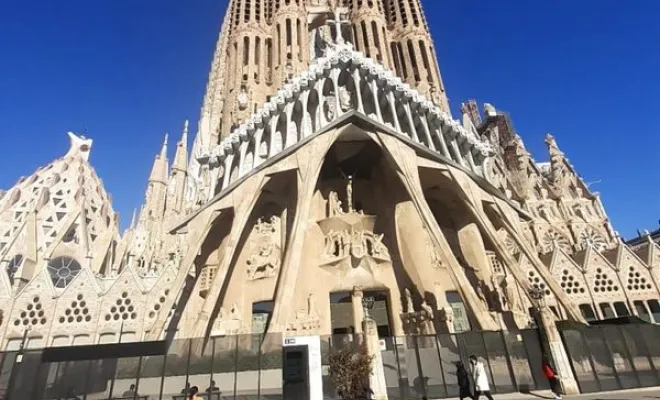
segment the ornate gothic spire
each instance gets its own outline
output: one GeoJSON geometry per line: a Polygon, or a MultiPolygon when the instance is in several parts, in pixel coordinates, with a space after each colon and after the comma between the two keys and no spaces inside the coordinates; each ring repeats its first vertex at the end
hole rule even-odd
{"type": "Polygon", "coordinates": [[[550,172],[548,179],[551,187],[557,196],[563,193],[566,164],[564,153],[559,148],[554,137],[548,133],[545,139],[545,143],[547,144],[550,158],[550,172]]]}
{"type": "Polygon", "coordinates": [[[168,169],[167,147],[168,143],[168,134],[166,133],[162,147],[160,152],[155,158],[151,173],[149,180],[151,182],[167,183],[168,169]]]}
{"type": "Polygon", "coordinates": [[[188,134],[188,130],[189,124],[187,119],[184,123],[184,126],[181,138],[177,145],[176,151],[172,167],[174,170],[187,171],[187,150],[188,134]]]}

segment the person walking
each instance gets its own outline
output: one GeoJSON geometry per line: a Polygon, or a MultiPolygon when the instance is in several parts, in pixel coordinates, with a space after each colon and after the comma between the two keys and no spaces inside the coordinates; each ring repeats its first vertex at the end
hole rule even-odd
{"type": "Polygon", "coordinates": [[[467,398],[471,399],[473,398],[471,388],[468,372],[462,362],[457,362],[456,365],[457,370],[456,371],[457,381],[459,388],[459,396],[460,400],[467,398]]]}
{"type": "Polygon", "coordinates": [[[190,400],[201,400],[201,398],[198,394],[199,390],[197,386],[194,386],[190,388],[189,393],[187,399],[190,400]]]}
{"type": "Polygon", "coordinates": [[[479,400],[481,393],[485,395],[488,400],[493,400],[490,390],[488,378],[485,369],[484,364],[480,361],[479,361],[475,355],[471,355],[469,358],[472,369],[472,373],[473,379],[475,386],[475,394],[474,399],[479,400]]]}
{"type": "Polygon", "coordinates": [[[548,358],[544,356],[543,363],[543,367],[542,365],[544,375],[548,380],[552,392],[555,399],[562,399],[561,388],[561,384],[559,379],[555,371],[552,367],[548,358]]]}

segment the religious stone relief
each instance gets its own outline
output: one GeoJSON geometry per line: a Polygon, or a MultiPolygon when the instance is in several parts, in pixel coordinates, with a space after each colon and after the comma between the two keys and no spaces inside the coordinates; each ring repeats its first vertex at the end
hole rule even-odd
{"type": "Polygon", "coordinates": [[[279,250],[274,243],[269,243],[260,247],[258,253],[250,255],[249,259],[247,261],[248,268],[247,269],[248,279],[253,280],[276,277],[280,266],[280,257],[279,250]]]}
{"type": "Polygon", "coordinates": [[[356,210],[353,203],[353,178],[348,175],[346,187],[346,210],[337,192],[331,191],[328,196],[327,209],[327,218],[317,222],[324,234],[324,245],[322,253],[322,266],[328,266],[335,265],[346,259],[350,259],[352,267],[357,267],[365,257],[378,263],[391,261],[390,254],[383,241],[384,235],[373,233],[376,217],[364,214],[363,210],[356,210]]]}
{"type": "Polygon", "coordinates": [[[427,233],[426,238],[426,244],[430,257],[431,265],[436,268],[445,268],[445,264],[444,264],[440,250],[433,244],[431,239],[427,233]]]}
{"type": "Polygon", "coordinates": [[[276,277],[279,271],[281,260],[281,248],[279,244],[281,239],[278,234],[280,229],[280,218],[276,216],[271,216],[267,222],[263,218],[259,218],[254,228],[256,236],[255,241],[258,247],[254,251],[248,258],[246,262],[247,266],[247,276],[249,280],[257,280],[276,277]]]}
{"type": "Polygon", "coordinates": [[[320,318],[317,310],[313,293],[309,293],[307,300],[307,308],[298,310],[295,315],[295,319],[287,324],[287,333],[291,335],[310,334],[317,334],[320,330],[320,318]]]}
{"type": "Polygon", "coordinates": [[[211,336],[235,335],[236,334],[241,334],[243,325],[242,316],[237,304],[234,302],[228,314],[225,309],[221,307],[211,330],[211,336]]]}
{"type": "Polygon", "coordinates": [[[339,99],[340,107],[343,112],[346,112],[352,109],[353,105],[351,94],[347,88],[343,86],[339,88],[339,99]]]}
{"type": "Polygon", "coordinates": [[[332,92],[325,96],[325,100],[323,104],[323,108],[327,121],[332,121],[337,116],[336,103],[334,92],[332,92]]]}

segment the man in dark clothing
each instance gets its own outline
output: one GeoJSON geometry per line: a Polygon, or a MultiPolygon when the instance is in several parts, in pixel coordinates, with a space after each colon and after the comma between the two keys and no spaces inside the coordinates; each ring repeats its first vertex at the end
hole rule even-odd
{"type": "Polygon", "coordinates": [[[468,373],[461,361],[456,363],[457,371],[456,369],[457,380],[459,388],[459,396],[461,400],[465,398],[473,398],[471,391],[471,386],[468,373]]]}

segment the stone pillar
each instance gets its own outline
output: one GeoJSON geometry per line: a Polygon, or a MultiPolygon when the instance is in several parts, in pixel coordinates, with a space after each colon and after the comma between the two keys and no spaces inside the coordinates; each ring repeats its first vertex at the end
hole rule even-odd
{"type": "Polygon", "coordinates": [[[476,223],[468,222],[458,230],[458,234],[459,244],[465,260],[474,270],[478,278],[485,282],[490,282],[490,264],[487,255],[486,255],[484,243],[479,228],[476,223]]]}
{"type": "Polygon", "coordinates": [[[352,294],[352,305],[355,334],[362,334],[363,332],[362,322],[364,319],[364,311],[362,302],[363,298],[363,293],[362,288],[358,287],[354,287],[352,294]]]}
{"type": "Polygon", "coordinates": [[[544,346],[547,354],[550,356],[554,364],[556,371],[560,378],[565,395],[574,395],[580,393],[578,385],[571,368],[567,353],[564,346],[559,332],[556,326],[554,314],[547,305],[542,305],[539,309],[538,317],[540,321],[541,337],[543,341],[542,346],[544,346]]]}
{"type": "Polygon", "coordinates": [[[387,387],[384,374],[384,370],[376,322],[370,318],[363,320],[362,327],[365,333],[365,342],[368,355],[372,357],[371,366],[371,372],[369,380],[370,387],[373,393],[372,400],[388,400],[387,387]]]}

